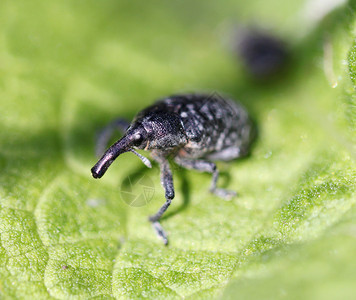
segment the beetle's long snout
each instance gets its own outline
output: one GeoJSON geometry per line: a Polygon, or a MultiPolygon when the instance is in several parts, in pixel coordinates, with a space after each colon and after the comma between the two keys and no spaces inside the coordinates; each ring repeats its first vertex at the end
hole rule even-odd
{"type": "Polygon", "coordinates": [[[124,137],[111,146],[103,155],[91,170],[93,178],[101,178],[112,163],[119,155],[125,152],[130,151],[130,145],[129,147],[130,140],[126,137],[128,136],[124,136],[124,137]]]}

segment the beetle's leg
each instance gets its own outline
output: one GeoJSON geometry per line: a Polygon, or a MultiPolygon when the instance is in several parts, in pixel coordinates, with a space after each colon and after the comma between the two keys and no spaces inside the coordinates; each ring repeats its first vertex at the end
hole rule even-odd
{"type": "Polygon", "coordinates": [[[108,143],[113,134],[115,130],[118,130],[124,133],[129,126],[131,124],[127,121],[123,119],[117,119],[111,122],[100,131],[97,136],[95,150],[96,156],[100,157],[105,151],[108,145],[108,143]]]}
{"type": "Polygon", "coordinates": [[[161,207],[156,214],[149,217],[150,222],[151,221],[154,228],[157,234],[163,241],[167,246],[168,242],[167,235],[159,222],[159,220],[171,203],[171,202],[174,197],[174,189],[172,173],[170,169],[168,160],[165,158],[158,155],[153,154],[152,157],[158,162],[160,166],[161,176],[161,183],[165,190],[165,195],[166,201],[161,207]]]}
{"type": "Polygon", "coordinates": [[[219,173],[217,169],[216,164],[212,162],[201,160],[195,160],[183,159],[177,156],[176,158],[175,156],[175,162],[179,165],[185,168],[190,169],[194,169],[201,172],[207,172],[212,173],[212,180],[211,184],[210,191],[211,192],[222,198],[226,200],[230,200],[232,197],[236,196],[236,192],[234,191],[218,188],[216,186],[219,175],[219,173]]]}

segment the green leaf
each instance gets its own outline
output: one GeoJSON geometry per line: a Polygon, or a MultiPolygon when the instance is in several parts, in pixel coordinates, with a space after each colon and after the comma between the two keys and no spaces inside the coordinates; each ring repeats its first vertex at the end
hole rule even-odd
{"type": "Polygon", "coordinates": [[[353,0],[325,16],[311,16],[306,3],[274,0],[267,3],[227,1],[172,2],[64,1],[57,2],[6,0],[0,3],[0,210],[0,297],[6,299],[128,298],[171,299],[179,298],[318,299],[353,299],[355,292],[356,271],[355,208],[356,77],[355,5],[353,0]],[[137,112],[157,99],[175,92],[216,91],[241,101],[251,112],[259,127],[259,136],[249,158],[219,165],[222,174],[218,185],[238,191],[238,197],[227,203],[208,193],[210,175],[174,168],[176,197],[161,223],[169,234],[170,244],[166,248],[156,237],[147,219],[164,201],[157,164],[148,170],[132,153],[121,155],[101,180],[94,180],[89,172],[95,162],[94,143],[96,132],[116,117],[132,118],[137,112]],[[293,60],[284,78],[266,83],[252,81],[247,77],[226,45],[237,21],[250,23],[253,19],[269,25],[291,45],[293,60]],[[145,193],[154,195],[148,202],[132,202],[134,197],[145,193]],[[145,182],[150,189],[143,189],[139,182],[145,182]]]}

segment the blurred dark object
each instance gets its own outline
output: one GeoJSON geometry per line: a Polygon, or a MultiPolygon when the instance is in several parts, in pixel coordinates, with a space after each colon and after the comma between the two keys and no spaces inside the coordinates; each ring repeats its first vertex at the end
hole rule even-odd
{"type": "Polygon", "coordinates": [[[245,29],[239,31],[235,39],[236,42],[235,49],[247,72],[253,77],[257,79],[268,79],[272,76],[273,77],[281,72],[285,67],[289,59],[289,52],[286,45],[283,41],[269,33],[255,29],[245,29]]]}

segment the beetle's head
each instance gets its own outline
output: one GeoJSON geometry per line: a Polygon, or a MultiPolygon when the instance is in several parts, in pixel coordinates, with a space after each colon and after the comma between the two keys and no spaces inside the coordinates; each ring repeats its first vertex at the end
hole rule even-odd
{"type": "Polygon", "coordinates": [[[106,151],[103,155],[91,170],[92,174],[94,178],[101,178],[112,163],[120,154],[131,151],[139,157],[147,167],[151,167],[150,161],[145,157],[136,152],[133,148],[141,148],[139,147],[147,137],[147,134],[143,126],[135,123],[134,126],[130,126],[123,137],[110,147],[106,151]]]}
{"type": "Polygon", "coordinates": [[[101,178],[112,163],[120,154],[130,151],[137,155],[147,167],[151,167],[150,161],[145,157],[136,152],[134,149],[139,149],[150,150],[155,149],[168,150],[183,144],[186,140],[182,125],[178,116],[175,114],[167,112],[154,112],[137,118],[127,130],[123,137],[110,147],[103,155],[91,170],[94,178],[101,178]]]}

